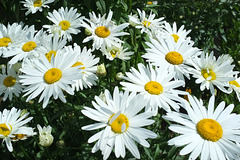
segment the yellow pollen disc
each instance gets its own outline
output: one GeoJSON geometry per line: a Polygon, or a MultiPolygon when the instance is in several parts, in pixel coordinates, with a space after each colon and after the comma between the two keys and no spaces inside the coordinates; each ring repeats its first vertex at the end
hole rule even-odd
{"type": "Polygon", "coordinates": [[[119,49],[117,48],[113,48],[110,52],[111,56],[114,58],[117,56],[115,55],[119,55],[118,51],[119,53],[119,49]]]}
{"type": "Polygon", "coordinates": [[[26,43],[22,46],[22,50],[25,52],[28,52],[36,48],[36,46],[37,46],[35,42],[31,41],[30,41],[26,43]]]}
{"type": "Polygon", "coordinates": [[[49,69],[44,75],[44,79],[46,83],[51,84],[55,83],[56,82],[61,79],[62,75],[62,71],[60,69],[56,68],[51,68],[53,69],[49,69]]]}
{"type": "Polygon", "coordinates": [[[237,87],[240,87],[239,83],[237,81],[233,80],[234,81],[229,81],[229,84],[234,85],[237,87]]]}
{"type": "Polygon", "coordinates": [[[12,127],[13,126],[9,125],[11,129],[10,131],[8,127],[5,123],[1,123],[3,124],[0,124],[0,134],[5,136],[5,137],[10,134],[10,133],[12,129],[12,127]]]}
{"type": "Polygon", "coordinates": [[[179,36],[175,34],[170,35],[173,37],[175,42],[177,43],[177,42],[179,38],[179,36]]]}
{"type": "Polygon", "coordinates": [[[42,1],[40,0],[35,0],[34,3],[34,7],[41,7],[42,5],[42,1]]]}
{"type": "Polygon", "coordinates": [[[143,27],[149,27],[151,24],[152,23],[146,20],[145,20],[141,23],[145,26],[143,27]]]}
{"type": "Polygon", "coordinates": [[[150,1],[146,4],[148,5],[152,5],[153,3],[154,2],[150,1]]]}
{"type": "Polygon", "coordinates": [[[61,25],[61,29],[65,31],[66,30],[70,27],[70,22],[66,20],[64,20],[60,22],[59,25],[60,27],[61,25]]]}
{"type": "Polygon", "coordinates": [[[183,58],[181,54],[175,51],[170,51],[172,52],[167,53],[165,57],[166,61],[170,63],[171,64],[175,65],[179,65],[183,63],[183,58]]]}
{"type": "MultiPolygon", "coordinates": [[[[127,117],[123,114],[120,114],[110,125],[113,132],[118,133],[122,133],[126,131],[129,125],[129,121],[127,117]],[[123,125],[125,125],[125,129],[126,128],[123,132],[122,129],[123,125]]],[[[110,117],[109,122],[111,119],[115,114],[114,114],[110,117]]]]}
{"type": "Polygon", "coordinates": [[[154,95],[158,95],[162,93],[163,92],[163,88],[161,84],[155,81],[151,81],[147,83],[146,82],[144,89],[145,87],[145,90],[149,93],[154,95]]]}
{"type": "Polygon", "coordinates": [[[16,79],[11,76],[9,76],[4,79],[3,84],[7,87],[11,87],[15,85],[16,81],[16,79]]]}
{"type": "Polygon", "coordinates": [[[12,134],[16,137],[11,138],[13,139],[16,140],[19,139],[17,140],[22,139],[27,135],[23,134],[12,134]]]}
{"type": "Polygon", "coordinates": [[[56,55],[56,51],[50,50],[52,51],[50,51],[44,55],[46,56],[46,57],[49,61],[50,63],[51,61],[52,56],[54,53],[54,58],[56,55]]]}
{"type": "Polygon", "coordinates": [[[106,27],[104,26],[100,26],[95,29],[95,33],[98,37],[105,38],[109,36],[110,34],[110,30],[106,27]]]}
{"type": "Polygon", "coordinates": [[[7,47],[8,45],[11,41],[11,39],[7,37],[4,37],[0,39],[0,47],[7,47]]]}
{"type": "Polygon", "coordinates": [[[215,142],[219,140],[222,136],[223,132],[221,125],[216,121],[212,119],[202,119],[202,120],[198,122],[196,128],[197,126],[197,132],[200,134],[203,139],[208,140],[215,142]]]}
{"type": "Polygon", "coordinates": [[[211,76],[210,82],[212,80],[214,80],[216,79],[216,75],[215,72],[210,69],[203,69],[201,72],[202,76],[206,79],[211,76]]]}
{"type": "MultiPolygon", "coordinates": [[[[76,63],[71,66],[71,67],[75,67],[81,65],[85,65],[81,62],[76,62],[76,63]]],[[[78,69],[85,69],[85,67],[81,67],[78,69]]]]}

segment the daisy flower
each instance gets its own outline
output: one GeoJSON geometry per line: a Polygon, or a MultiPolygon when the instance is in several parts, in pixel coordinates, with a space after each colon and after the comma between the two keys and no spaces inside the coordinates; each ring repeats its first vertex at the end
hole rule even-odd
{"type": "Polygon", "coordinates": [[[65,50],[73,56],[77,58],[73,60],[76,62],[71,66],[73,67],[77,67],[78,65],[78,68],[83,74],[82,78],[74,81],[76,83],[72,84],[72,88],[77,91],[79,91],[79,89],[83,90],[83,88],[91,88],[91,86],[96,85],[96,82],[98,79],[96,75],[97,67],[97,63],[99,62],[99,58],[95,58],[94,54],[93,56],[90,48],[88,51],[86,47],[85,47],[81,50],[80,46],[75,43],[74,46],[74,48],[70,47],[66,47],[65,50]]]}
{"type": "Polygon", "coordinates": [[[186,31],[184,28],[184,25],[182,25],[177,31],[177,26],[175,22],[173,23],[173,27],[171,27],[171,25],[167,22],[165,22],[164,28],[165,36],[171,36],[173,37],[175,42],[177,42],[179,38],[180,37],[184,39],[186,39],[188,34],[192,31],[190,30],[186,31]]]}
{"type": "Polygon", "coordinates": [[[134,54],[134,52],[125,52],[129,49],[127,48],[123,49],[123,47],[120,43],[119,45],[115,46],[114,45],[110,47],[102,47],[101,49],[101,53],[102,51],[103,55],[106,55],[106,58],[112,61],[113,60],[116,58],[118,58],[122,60],[128,60],[130,59],[129,55],[130,56],[134,54]]]}
{"type": "Polygon", "coordinates": [[[125,147],[131,152],[133,156],[139,159],[140,155],[139,151],[134,141],[138,142],[140,144],[145,147],[150,147],[150,144],[145,140],[148,138],[156,138],[157,136],[155,133],[142,127],[147,126],[155,122],[152,120],[147,118],[153,116],[153,112],[146,112],[138,114],[143,108],[145,103],[143,98],[138,96],[133,92],[129,95],[129,91],[119,92],[118,86],[114,88],[113,98],[110,94],[108,90],[105,90],[106,103],[97,96],[95,96],[95,101],[92,102],[94,109],[88,107],[84,107],[82,113],[86,116],[96,121],[96,123],[82,127],[83,130],[93,130],[103,128],[105,128],[88,139],[88,143],[91,143],[97,141],[92,150],[93,153],[100,149],[103,155],[103,159],[107,159],[111,153],[114,147],[115,151],[115,155],[118,159],[120,157],[124,158],[126,154],[125,147]]]}
{"type": "Polygon", "coordinates": [[[26,16],[31,13],[33,14],[37,12],[38,11],[42,12],[43,8],[47,7],[48,8],[50,7],[47,4],[54,2],[56,0],[26,0],[24,1],[20,1],[20,3],[23,3],[23,6],[26,7],[27,11],[28,10],[25,14],[26,16]]]}
{"type": "Polygon", "coordinates": [[[176,72],[175,79],[179,79],[184,80],[184,79],[183,75],[187,77],[189,79],[190,77],[188,69],[190,68],[189,64],[189,60],[193,57],[199,55],[199,49],[195,47],[193,47],[193,43],[190,42],[190,40],[186,40],[182,38],[178,39],[177,43],[175,42],[173,37],[172,36],[164,38],[157,35],[157,39],[150,38],[150,42],[146,42],[146,43],[150,48],[145,49],[148,52],[141,56],[146,59],[147,59],[147,62],[151,62],[154,66],[165,66],[168,71],[171,72],[176,72]]]}
{"type": "Polygon", "coordinates": [[[0,74],[0,95],[4,94],[3,99],[4,102],[8,97],[10,101],[11,99],[12,101],[13,94],[18,97],[19,97],[19,95],[22,91],[24,87],[20,84],[19,80],[19,76],[16,72],[14,68],[7,65],[7,70],[5,66],[2,67],[2,74],[0,74]]]}
{"type": "Polygon", "coordinates": [[[225,108],[225,102],[221,102],[214,111],[215,96],[212,96],[209,101],[208,107],[203,106],[203,103],[201,99],[199,100],[195,97],[189,96],[189,103],[185,103],[185,109],[188,114],[175,112],[168,113],[164,118],[170,121],[178,123],[179,124],[171,124],[169,129],[176,133],[181,134],[180,135],[168,141],[168,145],[174,145],[178,147],[184,146],[182,150],[180,151],[180,155],[185,155],[190,154],[189,159],[194,160],[201,154],[201,160],[219,160],[230,159],[226,157],[230,157],[232,159],[239,159],[238,155],[240,150],[240,146],[237,146],[236,142],[239,143],[240,139],[240,116],[232,112],[235,105],[231,104],[225,108]]]}
{"type": "Polygon", "coordinates": [[[216,58],[213,54],[213,52],[209,53],[211,54],[206,54],[202,53],[200,58],[195,57],[192,61],[192,65],[195,67],[190,70],[193,75],[194,78],[197,78],[195,82],[200,85],[200,90],[202,91],[206,89],[208,90],[210,89],[211,94],[214,95],[215,93],[214,86],[215,86],[225,93],[230,93],[231,91],[232,90],[228,90],[229,86],[229,81],[233,81],[234,80],[233,75],[237,73],[233,71],[234,65],[231,65],[232,60],[222,56],[217,59],[216,58]]]}
{"type": "Polygon", "coordinates": [[[39,57],[39,55],[38,50],[41,45],[40,40],[42,35],[44,34],[42,30],[41,30],[36,33],[34,26],[32,26],[28,28],[26,32],[26,39],[20,44],[18,48],[15,48],[12,50],[7,51],[3,53],[3,57],[12,57],[10,61],[9,62],[10,65],[17,63],[19,61],[23,60],[27,58],[34,58],[39,57]]]}
{"type": "Polygon", "coordinates": [[[26,100],[27,102],[41,94],[38,102],[41,102],[43,99],[43,109],[47,106],[49,100],[53,95],[54,99],[60,98],[62,102],[66,103],[66,100],[64,96],[63,91],[65,91],[69,94],[73,95],[74,94],[73,90],[70,85],[74,83],[74,80],[78,80],[82,77],[82,73],[77,68],[72,66],[75,62],[76,57],[68,55],[71,53],[62,52],[55,55],[57,56],[52,56],[51,63],[49,63],[48,59],[42,54],[39,59],[33,59],[31,60],[27,59],[20,70],[24,74],[20,76],[20,82],[24,85],[28,85],[22,92],[26,92],[23,96],[29,95],[26,100]]]}
{"type": "Polygon", "coordinates": [[[47,18],[55,24],[53,25],[43,25],[43,28],[47,28],[50,33],[52,33],[53,29],[51,28],[55,28],[58,27],[60,32],[60,36],[66,37],[70,42],[72,39],[71,33],[72,34],[78,34],[80,31],[80,27],[83,17],[79,17],[82,15],[78,13],[77,14],[77,9],[74,9],[72,6],[70,9],[61,7],[58,11],[54,10],[53,13],[50,13],[49,11],[47,18]]]}
{"type": "Polygon", "coordinates": [[[159,18],[157,19],[153,19],[155,18],[155,14],[151,14],[153,13],[151,12],[147,19],[147,17],[146,14],[144,10],[142,11],[138,9],[137,10],[138,12],[140,17],[138,18],[137,18],[133,16],[129,15],[129,19],[130,21],[135,23],[137,24],[136,27],[137,28],[141,29],[141,33],[145,32],[145,33],[149,34],[151,30],[157,30],[162,28],[163,26],[164,20],[163,22],[164,17],[159,18]]]}
{"type": "Polygon", "coordinates": [[[21,116],[21,112],[20,108],[19,110],[14,107],[10,110],[5,109],[1,112],[0,113],[0,139],[3,139],[3,143],[5,141],[8,149],[11,153],[13,151],[13,147],[11,141],[14,141],[16,138],[21,139],[31,136],[35,135],[37,133],[33,132],[33,127],[27,127],[25,124],[32,120],[33,117],[28,117],[29,112],[21,116]]]}
{"type": "Polygon", "coordinates": [[[90,36],[86,37],[83,41],[83,43],[85,43],[93,39],[92,50],[99,49],[103,46],[105,47],[106,46],[110,47],[113,45],[118,45],[118,43],[124,43],[117,37],[120,36],[129,35],[129,33],[123,32],[119,32],[128,26],[130,24],[126,23],[116,26],[113,21],[111,21],[113,13],[110,9],[107,19],[103,18],[105,17],[105,15],[102,17],[98,17],[99,21],[93,22],[92,20],[84,18],[88,23],[85,22],[85,20],[81,26],[88,30],[91,34],[90,36]]]}
{"type": "Polygon", "coordinates": [[[6,26],[2,24],[0,24],[0,55],[1,57],[4,52],[12,50],[14,48],[21,47],[19,46],[23,41],[25,36],[25,32],[22,28],[22,25],[21,25],[17,23],[13,23],[12,25],[9,24],[6,26]]]}
{"type": "Polygon", "coordinates": [[[155,112],[155,116],[157,114],[158,108],[163,108],[165,111],[170,112],[172,107],[174,110],[178,110],[182,104],[186,101],[177,94],[186,94],[186,93],[175,88],[180,87],[184,85],[184,82],[181,80],[172,80],[175,74],[175,72],[169,72],[164,68],[156,68],[155,71],[151,65],[146,67],[143,64],[139,63],[138,66],[138,72],[135,68],[131,67],[130,72],[126,72],[127,77],[122,77],[126,80],[130,82],[120,82],[121,85],[125,87],[123,88],[132,91],[137,92],[144,96],[145,100],[146,102],[147,100],[146,110],[151,110],[155,112]]]}
{"type": "Polygon", "coordinates": [[[42,46],[39,49],[39,53],[40,53],[44,54],[49,61],[50,63],[51,61],[51,59],[52,55],[56,56],[57,52],[58,52],[64,48],[67,43],[67,39],[65,38],[59,38],[59,35],[57,34],[53,34],[55,35],[44,35],[41,40],[41,42],[42,46]]]}
{"type": "Polygon", "coordinates": [[[146,7],[149,7],[153,5],[157,5],[158,3],[158,1],[148,1],[146,7]]]}
{"type": "Polygon", "coordinates": [[[230,88],[235,91],[235,92],[237,96],[239,101],[240,101],[240,77],[237,78],[237,75],[235,75],[235,80],[229,81],[230,88]]]}

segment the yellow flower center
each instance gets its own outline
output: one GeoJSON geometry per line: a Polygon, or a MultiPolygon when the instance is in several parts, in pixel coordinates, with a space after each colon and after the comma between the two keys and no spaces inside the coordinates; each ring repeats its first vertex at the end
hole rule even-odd
{"type": "Polygon", "coordinates": [[[12,126],[10,125],[9,124],[10,128],[9,130],[9,128],[5,123],[1,123],[3,124],[0,124],[0,134],[5,136],[5,137],[10,134],[11,130],[12,130],[12,126]]]}
{"type": "MultiPolygon", "coordinates": [[[[85,65],[81,62],[77,62],[70,67],[73,67],[80,66],[81,65],[85,65]]],[[[85,69],[85,67],[81,67],[78,69],[85,69]]]]}
{"type": "Polygon", "coordinates": [[[179,65],[183,63],[183,58],[181,54],[175,51],[170,51],[172,52],[167,53],[165,57],[166,61],[170,63],[171,64],[175,65],[179,65]]]}
{"type": "Polygon", "coordinates": [[[110,34],[110,30],[106,27],[104,26],[100,26],[95,29],[95,33],[98,37],[105,38],[109,36],[110,34]]]}
{"type": "Polygon", "coordinates": [[[111,56],[114,58],[117,56],[115,55],[119,55],[119,48],[115,47],[114,46],[110,52],[111,56]]]}
{"type": "Polygon", "coordinates": [[[7,47],[8,45],[11,41],[11,39],[7,37],[4,37],[0,39],[0,47],[7,47]]]}
{"type": "Polygon", "coordinates": [[[150,1],[146,4],[148,5],[152,5],[153,3],[154,2],[150,1]]]}
{"type": "Polygon", "coordinates": [[[202,76],[206,79],[211,76],[211,79],[208,81],[215,80],[216,79],[216,75],[215,72],[210,69],[206,68],[208,69],[203,69],[201,72],[202,76]]]}
{"type": "Polygon", "coordinates": [[[66,30],[70,27],[70,22],[66,20],[64,20],[60,22],[59,25],[60,27],[61,25],[61,29],[65,31],[66,30]]]}
{"type": "Polygon", "coordinates": [[[155,81],[151,81],[147,83],[146,82],[144,89],[145,87],[145,90],[149,93],[154,95],[158,95],[162,93],[163,92],[163,88],[161,84],[155,81]]]}
{"type": "Polygon", "coordinates": [[[152,23],[146,20],[145,20],[141,23],[145,26],[143,27],[149,27],[151,24],[152,23]]]}
{"type": "Polygon", "coordinates": [[[175,34],[170,35],[173,37],[175,42],[177,43],[177,42],[179,38],[179,36],[175,34]]]}
{"type": "Polygon", "coordinates": [[[42,5],[42,1],[40,0],[35,0],[34,3],[34,7],[41,7],[42,5]]]}
{"type": "Polygon", "coordinates": [[[109,121],[109,125],[110,125],[113,132],[118,133],[122,133],[126,131],[129,125],[129,121],[127,117],[123,114],[121,114],[110,124],[111,121],[115,114],[114,114],[110,117],[109,121]]]}
{"type": "Polygon", "coordinates": [[[22,46],[22,50],[25,52],[28,52],[36,48],[36,46],[37,46],[35,42],[31,41],[30,41],[26,43],[22,46]]]}
{"type": "Polygon", "coordinates": [[[202,119],[202,120],[198,122],[196,128],[197,126],[197,132],[200,134],[203,139],[208,140],[215,142],[219,140],[222,136],[223,132],[221,125],[216,121],[212,119],[202,119]]]}
{"type": "Polygon", "coordinates": [[[11,87],[15,85],[16,81],[16,79],[11,76],[9,76],[4,79],[3,84],[7,87],[11,87]]]}
{"type": "Polygon", "coordinates": [[[52,50],[47,53],[45,55],[49,62],[51,62],[52,55],[54,54],[54,58],[55,57],[57,52],[52,50]]]}
{"type": "Polygon", "coordinates": [[[235,80],[231,81],[229,81],[229,84],[234,85],[237,87],[240,87],[239,83],[235,80]]]}
{"type": "Polygon", "coordinates": [[[56,82],[61,79],[62,75],[62,71],[60,69],[56,68],[51,68],[53,69],[49,69],[44,75],[44,79],[46,83],[51,84],[55,83],[56,82]]]}
{"type": "Polygon", "coordinates": [[[23,139],[26,135],[24,134],[12,134],[16,137],[11,138],[15,140],[23,139]]]}

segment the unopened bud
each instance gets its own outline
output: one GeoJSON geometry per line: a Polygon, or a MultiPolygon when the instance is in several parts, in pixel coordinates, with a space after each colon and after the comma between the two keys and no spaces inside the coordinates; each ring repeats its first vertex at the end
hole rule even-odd
{"type": "Polygon", "coordinates": [[[86,28],[85,29],[85,33],[88,37],[89,36],[92,34],[91,31],[86,28]]]}
{"type": "Polygon", "coordinates": [[[60,140],[56,142],[56,146],[59,148],[64,148],[66,145],[64,140],[60,140]]]}
{"type": "Polygon", "coordinates": [[[122,80],[124,75],[122,72],[120,72],[116,74],[116,79],[118,80],[122,80]]]}
{"type": "Polygon", "coordinates": [[[103,63],[99,65],[97,65],[97,71],[96,72],[97,76],[101,77],[105,77],[107,73],[106,70],[104,63],[103,63]]]}
{"type": "Polygon", "coordinates": [[[51,134],[52,128],[49,124],[46,128],[44,125],[43,129],[40,125],[37,125],[37,127],[39,131],[39,144],[44,147],[48,147],[49,146],[53,143],[54,138],[51,134]]]}

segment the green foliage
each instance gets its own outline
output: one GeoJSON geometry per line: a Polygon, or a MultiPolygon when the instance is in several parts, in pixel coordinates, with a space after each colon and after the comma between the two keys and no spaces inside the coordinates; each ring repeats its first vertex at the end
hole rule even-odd
{"type": "MultiPolygon", "coordinates": [[[[22,4],[15,0],[0,0],[0,12],[1,10],[0,22],[6,25],[16,22],[23,22],[27,25],[35,25],[36,29],[41,29],[43,25],[52,23],[46,17],[48,13],[61,7],[72,7],[77,8],[79,13],[87,18],[89,12],[93,11],[97,14],[108,14],[110,8],[113,12],[113,18],[117,25],[128,21],[128,16],[131,13],[137,13],[136,8],[143,9],[148,13],[151,11],[159,17],[163,17],[170,23],[176,22],[178,27],[184,25],[187,30],[192,29],[190,36],[195,43],[195,46],[207,52],[214,51],[217,56],[224,54],[228,54],[233,57],[235,65],[235,71],[240,69],[238,61],[240,60],[240,2],[228,0],[222,3],[220,0],[203,0],[199,1],[195,0],[159,0],[157,5],[146,6],[147,1],[137,0],[57,0],[48,8],[44,8],[43,12],[39,12],[25,16],[22,4]]],[[[138,63],[144,63],[141,55],[145,53],[146,46],[144,42],[149,40],[146,34],[141,34],[139,30],[130,26],[125,30],[131,35],[124,37],[125,45],[129,50],[134,52],[130,60],[125,62],[118,59],[111,62],[103,57],[100,51],[95,51],[94,54],[101,59],[99,63],[106,63],[107,76],[100,79],[97,86],[77,92],[72,96],[67,96],[67,101],[66,105],[58,100],[51,100],[46,109],[42,109],[42,105],[35,101],[25,102],[26,97],[15,98],[11,101],[0,102],[0,110],[7,108],[9,109],[14,106],[21,109],[27,109],[34,118],[28,126],[46,125],[51,125],[53,129],[54,143],[49,147],[43,147],[38,144],[38,135],[23,141],[13,143],[14,151],[13,153],[8,152],[5,144],[0,145],[0,159],[34,159],[38,160],[57,159],[71,160],[76,159],[84,159],[89,160],[102,159],[101,152],[91,153],[91,150],[94,144],[87,144],[87,139],[97,131],[82,131],[81,127],[94,122],[85,117],[81,112],[83,106],[92,106],[91,101],[105,89],[113,90],[115,86],[120,86],[115,77],[116,73],[129,71],[130,67],[136,67],[138,63]]],[[[156,159],[167,160],[171,159],[182,160],[188,158],[178,155],[180,149],[173,146],[168,146],[167,141],[171,138],[175,136],[172,132],[168,130],[169,123],[160,117],[166,113],[160,109],[158,116],[154,117],[155,123],[148,128],[158,134],[158,138],[148,141],[151,145],[150,149],[138,145],[141,155],[141,159],[155,160],[156,159]]],[[[223,94],[221,94],[219,90],[217,102],[224,100],[227,104],[235,103],[235,112],[240,113],[240,105],[236,98],[235,92],[229,95],[223,94]]],[[[73,42],[81,46],[91,47],[91,43],[82,44],[82,41],[85,37],[83,28],[81,33],[73,36],[73,42]]],[[[197,90],[192,94],[207,100],[211,96],[197,90]]],[[[1,64],[6,63],[9,59],[0,58],[1,64]]],[[[131,159],[132,155],[128,151],[125,159],[131,159]]],[[[192,86],[199,88],[194,82],[189,81],[188,83],[192,86]]],[[[115,159],[113,152],[108,159],[115,159]]]]}

